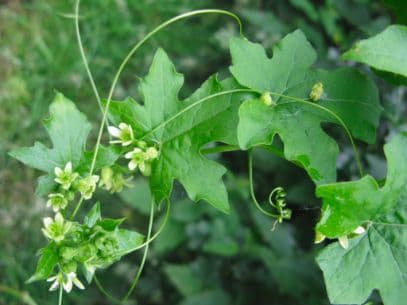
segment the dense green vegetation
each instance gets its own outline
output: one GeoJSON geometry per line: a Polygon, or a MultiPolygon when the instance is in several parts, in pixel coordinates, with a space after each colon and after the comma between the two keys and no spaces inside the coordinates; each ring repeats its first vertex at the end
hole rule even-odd
{"type": "MultiPolygon", "coordinates": [[[[209,153],[208,157],[229,169],[223,180],[229,195],[230,214],[221,213],[229,208],[224,199],[224,187],[218,181],[223,172],[215,162],[206,163],[192,176],[182,176],[180,160],[178,171],[164,162],[175,159],[172,142],[186,126],[179,124],[169,125],[164,136],[157,131],[153,136],[169,142],[162,151],[166,157],[160,164],[161,172],[151,176],[155,200],[165,198],[170,192],[162,176],[178,178],[171,195],[172,206],[166,226],[159,237],[151,244],[144,272],[136,289],[125,304],[313,304],[330,304],[326,288],[333,303],[365,302],[372,289],[379,288],[369,298],[372,304],[404,305],[391,290],[406,284],[393,277],[391,256],[383,278],[372,271],[375,259],[367,262],[368,269],[361,281],[349,289],[345,284],[353,280],[345,271],[355,267],[338,255],[339,244],[335,243],[315,258],[330,241],[314,245],[316,223],[319,232],[333,239],[349,235],[349,228],[367,219],[381,224],[399,219],[404,224],[406,169],[406,140],[401,131],[407,131],[406,66],[397,62],[407,50],[400,39],[406,29],[391,24],[405,24],[407,20],[401,4],[396,1],[297,1],[194,1],[190,0],[142,1],[83,1],[79,18],[84,46],[101,96],[106,98],[114,74],[128,50],[158,24],[178,14],[196,9],[215,8],[231,10],[243,20],[245,36],[251,41],[261,43],[262,48],[239,37],[239,29],[231,18],[213,15],[181,21],[162,31],[144,46],[125,69],[115,94],[114,100],[123,100],[129,96],[150,103],[146,97],[155,95],[157,83],[144,82],[140,91],[137,85],[152,65],[171,71],[172,63],[185,77],[183,87],[179,74],[170,76],[175,91],[180,90],[179,99],[193,102],[206,93],[204,89],[188,98],[211,74],[219,72],[219,79],[232,75],[237,82],[209,80],[208,90],[233,90],[241,85],[257,92],[285,90],[285,94],[295,96],[299,91],[292,90],[289,75],[303,76],[318,101],[324,92],[312,85],[320,81],[326,88],[337,84],[340,89],[329,93],[337,99],[369,101],[350,114],[338,105],[322,104],[336,113],[343,115],[358,148],[360,160],[354,158],[354,149],[347,133],[334,125],[340,123],[325,113],[311,112],[302,117],[303,121],[283,120],[265,129],[264,124],[272,114],[278,120],[284,113],[275,114],[248,92],[239,112],[240,120],[238,129],[239,145],[244,149],[255,147],[252,158],[255,191],[260,202],[266,202],[269,192],[277,186],[284,187],[292,218],[274,226],[274,221],[257,210],[251,200],[247,152],[209,153]],[[274,134],[278,134],[274,145],[285,150],[285,160],[279,149],[274,155],[258,145],[266,144],[274,134]],[[377,216],[376,211],[385,204],[398,207],[400,214],[388,213],[377,216]],[[343,211],[337,203],[354,195],[361,199],[343,211]],[[329,182],[358,180],[361,167],[368,175],[354,183],[319,185],[329,182]],[[299,51],[302,60],[290,67],[292,53],[299,51]],[[341,216],[350,210],[349,223],[339,226],[341,216]],[[202,202],[195,204],[186,196],[206,199],[212,206],[202,202]],[[324,212],[331,208],[333,212],[320,221],[321,200],[324,212]],[[388,44],[395,61],[378,56],[388,52],[388,44]],[[296,149],[305,153],[311,159],[296,158],[296,149]],[[316,143],[304,141],[311,129],[316,143]],[[382,32],[380,38],[358,42],[382,32]],[[327,287],[317,261],[325,272],[327,287]],[[279,50],[271,49],[281,39],[279,50]]],[[[40,121],[51,112],[48,127],[63,117],[56,102],[49,108],[57,90],[76,103],[77,108],[87,116],[87,121],[63,99],[74,125],[63,127],[72,134],[90,133],[88,143],[95,143],[101,115],[83,66],[75,36],[73,1],[10,1],[0,5],[0,240],[0,304],[57,304],[57,293],[48,293],[49,283],[40,282],[25,284],[35,271],[37,250],[46,244],[41,228],[41,219],[49,214],[43,190],[34,194],[39,171],[30,169],[8,155],[10,151],[20,160],[33,156],[15,153],[17,148],[33,145],[36,139],[50,147],[51,142],[40,121]]],[[[112,195],[99,189],[91,200],[102,202],[102,214],[117,219],[126,218],[123,228],[147,234],[151,196],[147,181],[139,175],[120,193],[112,195]]],[[[115,298],[125,294],[137,270],[142,254],[137,251],[97,274],[101,283],[115,298]]],[[[110,304],[114,303],[93,282],[85,291],[75,290],[64,297],[64,304],[110,304]]],[[[406,233],[400,229],[377,228],[368,238],[377,241],[377,249],[383,252],[387,245],[379,239],[385,234],[395,240],[397,258],[405,255],[403,243],[406,233]]],[[[113,102],[110,120],[117,126],[126,119],[121,116],[123,104],[113,102]]],[[[220,122],[219,131],[229,126],[213,114],[220,109],[208,108],[201,121],[214,116],[207,126],[220,122]]],[[[349,239],[350,251],[369,252],[369,244],[349,239]]],[[[157,209],[155,231],[166,216],[165,204],[157,209]]],[[[199,168],[194,154],[189,152],[181,156],[187,163],[199,168]]],[[[93,205],[86,201],[78,218],[83,218],[93,205]]],[[[63,152],[66,147],[53,137],[55,151],[63,152]]],[[[214,136],[227,144],[231,136],[225,132],[214,136]]],[[[174,105],[180,101],[169,94],[165,99],[174,105]]],[[[91,227],[90,218],[99,219],[95,209],[85,224],[91,227]]],[[[279,98],[263,96],[266,105],[279,98]]],[[[134,243],[125,252],[137,247],[141,242],[133,237],[134,243]]],[[[301,105],[293,105],[291,111],[302,111],[301,105]]],[[[105,265],[118,258],[114,252],[105,265]]],[[[207,134],[199,133],[196,137],[203,141],[207,134]]],[[[158,79],[150,69],[149,80],[158,79]]],[[[51,174],[54,169],[37,167],[51,174]]],[[[49,150],[46,159],[52,160],[53,154],[49,150]]],[[[155,121],[152,111],[148,120],[155,121]]]]}

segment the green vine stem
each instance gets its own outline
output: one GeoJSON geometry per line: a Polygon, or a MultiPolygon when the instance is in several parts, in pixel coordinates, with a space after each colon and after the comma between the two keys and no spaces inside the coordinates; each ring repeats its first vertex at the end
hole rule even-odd
{"type": "Polygon", "coordinates": [[[63,297],[63,286],[64,285],[60,284],[59,290],[58,305],[62,305],[63,297]]]}
{"type": "Polygon", "coordinates": [[[138,270],[129,289],[123,298],[122,302],[128,301],[127,300],[130,296],[134,290],[137,285],[138,282],[144,268],[149,248],[150,239],[152,230],[154,215],[154,208],[155,202],[156,201],[152,200],[150,206],[150,215],[148,227],[147,238],[148,243],[146,243],[144,250],[142,259],[138,270]]]}
{"type": "Polygon", "coordinates": [[[16,298],[20,300],[25,304],[30,305],[38,305],[31,297],[28,293],[24,291],[20,291],[10,287],[4,285],[0,285],[0,292],[3,292],[15,297],[16,298]]]}
{"type": "Polygon", "coordinates": [[[248,166],[249,178],[250,194],[253,202],[258,210],[265,215],[273,218],[277,218],[280,217],[276,214],[269,212],[262,208],[256,197],[254,189],[253,172],[253,161],[252,150],[248,150],[248,166]]]}
{"type": "MultiPolygon", "coordinates": [[[[167,206],[164,218],[161,223],[159,228],[156,233],[152,236],[150,232],[151,237],[147,237],[146,241],[142,244],[133,250],[135,250],[135,251],[147,246],[159,236],[165,227],[169,217],[171,207],[171,203],[168,199],[165,201],[167,206]]],[[[103,285],[98,278],[96,274],[94,277],[96,285],[101,292],[112,301],[120,304],[122,301],[116,298],[105,289],[103,285]]],[[[136,277],[137,277],[138,273],[141,273],[142,268],[139,267],[136,277]]]]}

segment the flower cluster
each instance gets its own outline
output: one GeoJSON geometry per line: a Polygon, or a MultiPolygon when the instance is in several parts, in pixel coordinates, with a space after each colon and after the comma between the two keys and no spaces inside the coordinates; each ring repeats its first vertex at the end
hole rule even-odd
{"type": "Polygon", "coordinates": [[[117,139],[110,142],[123,145],[132,149],[125,154],[125,158],[129,159],[128,168],[132,171],[137,169],[145,176],[151,176],[151,166],[153,161],[159,157],[159,152],[155,145],[148,145],[147,142],[140,140],[136,140],[131,126],[124,123],[120,123],[118,128],[113,126],[109,126],[108,130],[111,135],[117,139]]]}
{"type": "Polygon", "coordinates": [[[58,191],[54,193],[50,193],[48,196],[47,207],[52,207],[53,211],[56,213],[67,208],[69,201],[73,200],[75,196],[75,192],[79,191],[81,195],[84,199],[90,199],[92,195],[96,188],[96,185],[99,180],[99,176],[95,175],[85,177],[81,178],[78,173],[73,171],[72,164],[71,162],[68,162],[63,169],[56,167],[54,171],[55,175],[55,181],[59,186],[58,191]]]}

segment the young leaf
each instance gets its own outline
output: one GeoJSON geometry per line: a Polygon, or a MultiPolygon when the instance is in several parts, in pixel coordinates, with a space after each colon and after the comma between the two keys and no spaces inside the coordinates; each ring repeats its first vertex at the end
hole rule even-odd
{"type": "Polygon", "coordinates": [[[58,255],[52,245],[47,245],[46,247],[40,250],[40,255],[41,255],[37,265],[36,270],[33,276],[31,276],[27,283],[31,283],[36,281],[45,279],[49,277],[52,273],[54,269],[58,262],[58,255]]]}
{"type": "Polygon", "coordinates": [[[84,224],[90,228],[92,228],[101,218],[101,213],[100,204],[101,203],[97,202],[88,213],[85,217],[84,220],[84,224]]]}
{"type": "Polygon", "coordinates": [[[152,163],[152,174],[150,180],[150,185],[155,201],[159,202],[170,196],[174,179],[178,180],[185,188],[190,198],[196,201],[203,199],[222,211],[226,212],[229,208],[226,190],[221,178],[226,170],[223,166],[202,156],[200,152],[201,148],[208,143],[218,141],[227,142],[236,142],[235,128],[236,124],[237,103],[231,94],[209,99],[203,102],[202,99],[226,89],[231,89],[237,85],[230,81],[219,82],[215,77],[210,77],[190,98],[179,102],[178,93],[183,83],[183,77],[175,71],[175,68],[164,51],[160,49],[156,53],[148,75],[142,82],[140,86],[140,91],[145,103],[142,106],[129,99],[124,102],[112,102],[109,111],[110,118],[115,125],[123,122],[131,125],[138,130],[143,129],[143,139],[152,142],[156,142],[160,147],[159,159],[152,163]]]}
{"type": "Polygon", "coordinates": [[[243,103],[239,111],[240,122],[238,128],[238,135],[240,146],[245,149],[264,144],[268,145],[272,143],[274,137],[277,133],[284,143],[284,153],[286,158],[301,164],[317,184],[336,181],[336,170],[335,166],[338,148],[334,140],[327,135],[321,127],[321,123],[327,122],[341,124],[338,118],[345,124],[354,137],[369,143],[374,142],[376,129],[381,109],[379,104],[377,90],[373,82],[355,70],[347,68],[339,69],[332,72],[311,69],[311,65],[316,61],[316,53],[301,31],[298,30],[286,36],[275,48],[272,59],[268,58],[262,46],[239,38],[232,39],[230,44],[233,64],[230,71],[239,83],[260,93],[271,92],[274,105],[269,106],[257,99],[249,100],[243,103]],[[320,83],[324,86],[318,101],[309,101],[310,92],[316,83],[320,83]]]}
{"type": "Polygon", "coordinates": [[[407,40],[407,26],[397,25],[391,25],[382,32],[373,37],[359,42],[351,49],[343,54],[342,59],[351,60],[363,63],[382,71],[390,72],[403,77],[407,79],[407,62],[406,58],[407,40]]]}
{"type": "MultiPolygon", "coordinates": [[[[52,190],[54,186],[54,171],[55,167],[63,168],[68,162],[72,162],[73,168],[81,174],[85,174],[89,167],[83,164],[89,164],[91,153],[85,151],[86,142],[91,126],[86,117],[76,108],[75,104],[60,93],[57,93],[50,107],[50,116],[44,120],[44,125],[51,139],[53,146],[51,149],[41,143],[36,142],[33,147],[19,148],[10,152],[10,155],[29,166],[47,173],[47,175],[40,177],[38,186],[36,191],[38,195],[43,195],[52,190]]],[[[96,164],[96,168],[111,165],[118,158],[118,154],[109,149],[101,147],[96,164]]]]}
{"type": "Polygon", "coordinates": [[[320,266],[323,271],[331,303],[350,304],[361,304],[367,299],[373,289],[378,289],[386,305],[400,304],[401,300],[407,300],[407,279],[406,275],[407,263],[407,133],[396,136],[384,149],[388,162],[388,172],[385,184],[381,189],[372,177],[367,176],[359,181],[322,185],[317,188],[317,195],[323,199],[323,210],[322,217],[317,226],[317,230],[327,236],[333,238],[349,234],[359,226],[363,224],[367,227],[367,232],[359,237],[350,240],[348,249],[344,249],[336,243],[325,248],[317,259],[320,266]]]}

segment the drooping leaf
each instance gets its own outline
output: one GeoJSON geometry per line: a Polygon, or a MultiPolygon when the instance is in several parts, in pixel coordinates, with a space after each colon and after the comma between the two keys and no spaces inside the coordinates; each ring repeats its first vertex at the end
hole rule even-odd
{"type": "Polygon", "coordinates": [[[323,271],[330,299],[332,303],[349,304],[358,304],[363,303],[374,289],[378,289],[385,305],[402,304],[407,298],[407,153],[407,134],[399,134],[384,148],[388,163],[388,172],[385,184],[381,189],[372,177],[367,176],[359,181],[322,185],[317,188],[317,195],[323,199],[323,208],[322,217],[316,229],[328,237],[337,237],[351,233],[357,226],[364,225],[368,232],[358,237],[350,240],[348,249],[344,249],[336,243],[325,248],[317,259],[320,266],[323,271]]]}
{"type": "Polygon", "coordinates": [[[321,124],[326,122],[339,124],[344,123],[350,131],[354,137],[369,143],[374,142],[381,108],[379,104],[377,90],[373,82],[354,69],[344,68],[330,72],[310,69],[317,57],[314,50],[300,30],[287,35],[274,49],[273,57],[269,60],[263,47],[259,45],[240,38],[231,39],[231,50],[233,65],[230,69],[233,75],[240,84],[256,91],[260,94],[267,92],[276,93],[271,95],[276,106],[267,106],[258,99],[249,100],[243,103],[239,111],[238,137],[240,146],[245,149],[259,145],[268,145],[272,143],[274,136],[278,133],[284,144],[284,153],[286,158],[301,164],[316,184],[336,181],[336,159],[338,152],[338,147],[335,141],[321,128],[321,124]],[[323,93],[320,99],[314,103],[308,99],[313,86],[319,82],[323,84],[323,93]]]}
{"type": "MultiPolygon", "coordinates": [[[[92,153],[85,150],[86,141],[91,128],[91,126],[86,117],[76,108],[75,104],[60,93],[57,93],[50,107],[50,114],[48,118],[44,120],[44,125],[50,137],[53,147],[48,149],[44,144],[37,142],[31,147],[19,148],[10,152],[10,155],[29,166],[47,173],[47,175],[40,177],[36,193],[40,195],[44,195],[54,187],[54,171],[55,167],[63,168],[68,162],[72,162],[74,170],[83,175],[88,171],[92,153]]],[[[111,165],[117,159],[118,155],[114,151],[100,146],[99,154],[96,163],[96,169],[105,166],[111,165]]]]}
{"type": "Polygon", "coordinates": [[[237,125],[237,108],[238,100],[232,98],[231,94],[205,100],[209,95],[233,88],[236,84],[230,81],[219,82],[215,77],[211,77],[190,97],[183,101],[179,100],[178,93],[183,83],[183,77],[175,71],[175,68],[163,50],[158,50],[155,56],[148,75],[142,82],[139,89],[143,98],[144,106],[140,105],[131,100],[124,102],[112,102],[109,112],[112,121],[116,124],[123,122],[135,126],[133,120],[140,120],[136,124],[144,129],[143,139],[149,141],[157,143],[160,147],[160,156],[152,165],[152,174],[150,180],[150,187],[155,200],[159,202],[170,196],[174,179],[178,180],[185,188],[190,198],[195,201],[205,200],[217,208],[225,212],[229,210],[226,190],[221,178],[227,170],[216,162],[205,158],[200,152],[202,147],[211,142],[221,141],[227,143],[236,142],[235,126],[237,125]],[[126,115],[130,113],[140,113],[144,115],[126,115]]]}
{"type": "Polygon", "coordinates": [[[359,42],[342,56],[343,59],[357,61],[368,65],[379,70],[392,73],[396,76],[401,76],[407,79],[407,62],[406,58],[407,40],[407,26],[397,25],[391,25],[382,32],[368,39],[359,42]]]}
{"type": "Polygon", "coordinates": [[[36,270],[33,276],[31,276],[27,283],[31,283],[36,281],[45,279],[49,277],[52,273],[54,269],[58,262],[58,255],[53,246],[53,245],[49,244],[44,248],[40,250],[40,258],[37,264],[36,270]]]}

